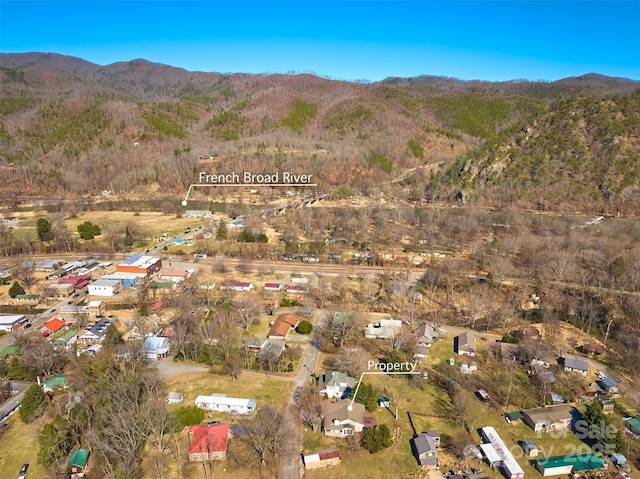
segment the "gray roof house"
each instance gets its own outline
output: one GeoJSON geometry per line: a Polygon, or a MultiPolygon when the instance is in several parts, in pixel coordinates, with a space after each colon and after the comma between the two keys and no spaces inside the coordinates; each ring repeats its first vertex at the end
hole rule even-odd
{"type": "Polygon", "coordinates": [[[576,372],[585,376],[588,374],[588,361],[585,359],[577,357],[572,355],[566,354],[563,359],[563,366],[565,372],[576,372]]]}
{"type": "Polygon", "coordinates": [[[462,355],[475,356],[476,338],[467,332],[465,332],[454,338],[454,350],[458,355],[462,355]]]}
{"type": "Polygon", "coordinates": [[[420,466],[438,466],[437,451],[436,446],[431,436],[425,433],[414,436],[410,441],[412,452],[417,461],[420,466]]]}
{"type": "Polygon", "coordinates": [[[416,339],[416,345],[419,347],[426,347],[428,348],[438,340],[439,336],[434,327],[429,324],[425,323],[420,323],[415,333],[416,339]]]}
{"type": "Polygon", "coordinates": [[[365,426],[365,419],[366,415],[364,405],[353,402],[353,408],[349,410],[351,400],[343,400],[338,402],[324,405],[322,409],[323,417],[323,426],[324,434],[328,436],[339,437],[346,437],[358,432],[362,432],[365,426]]]}

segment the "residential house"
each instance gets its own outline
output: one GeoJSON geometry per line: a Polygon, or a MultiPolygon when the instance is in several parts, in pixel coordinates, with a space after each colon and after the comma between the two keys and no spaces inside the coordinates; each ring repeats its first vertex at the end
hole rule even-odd
{"type": "Polygon", "coordinates": [[[13,357],[20,356],[22,353],[21,349],[18,345],[12,344],[13,345],[8,345],[3,348],[0,351],[0,359],[8,359],[9,357],[13,357]]]}
{"type": "Polygon", "coordinates": [[[282,285],[279,283],[265,283],[264,287],[265,291],[270,292],[278,292],[282,289],[282,285]]]}
{"type": "Polygon", "coordinates": [[[188,271],[163,271],[159,273],[159,279],[162,280],[170,281],[175,283],[179,283],[184,281],[189,278],[191,273],[188,271]]]}
{"type": "Polygon", "coordinates": [[[68,385],[67,379],[65,375],[53,375],[42,383],[42,386],[45,393],[67,389],[68,385]]]}
{"type": "Polygon", "coordinates": [[[55,339],[53,343],[55,350],[67,350],[71,348],[77,341],[78,337],[75,331],[69,330],[64,333],[63,335],[55,339]]]}
{"type": "Polygon", "coordinates": [[[481,436],[483,440],[483,443],[489,443],[492,448],[484,448],[488,451],[494,450],[490,453],[491,458],[496,457],[500,458],[499,467],[500,469],[507,479],[523,479],[524,475],[524,471],[514,457],[509,449],[498,434],[493,427],[488,426],[481,428],[481,436]],[[493,455],[493,451],[495,451],[495,456],[493,455]]]}
{"type": "Polygon", "coordinates": [[[365,329],[364,334],[365,338],[386,339],[390,339],[394,338],[402,326],[402,321],[389,318],[387,319],[381,319],[378,324],[369,323],[365,329]]]}
{"type": "Polygon", "coordinates": [[[411,448],[413,454],[420,466],[434,467],[438,467],[437,450],[432,437],[425,433],[422,433],[417,435],[410,440],[411,448]]]}
{"type": "Polygon", "coordinates": [[[573,418],[574,407],[569,404],[558,405],[531,409],[522,411],[524,422],[535,431],[549,432],[569,429],[573,418]]]}
{"type": "Polygon", "coordinates": [[[227,394],[213,394],[209,396],[200,395],[196,398],[195,403],[199,408],[211,411],[225,412],[229,414],[234,414],[247,415],[251,414],[255,411],[256,403],[255,399],[234,398],[225,396],[227,394]]]}
{"type": "Polygon", "coordinates": [[[269,339],[253,337],[249,337],[245,342],[243,347],[247,350],[252,351],[257,354],[265,346],[269,339]]]}
{"type": "Polygon", "coordinates": [[[188,432],[190,440],[189,447],[189,462],[202,462],[226,459],[226,452],[229,433],[229,423],[210,424],[205,424],[193,425],[189,427],[188,432]]]}
{"type": "Polygon", "coordinates": [[[464,332],[458,336],[454,337],[454,351],[459,355],[475,356],[476,344],[476,338],[472,335],[467,332],[464,332]]]}
{"type": "Polygon", "coordinates": [[[604,391],[610,394],[618,394],[619,390],[615,382],[609,378],[605,376],[604,376],[599,380],[599,384],[604,391]]]}
{"type": "Polygon", "coordinates": [[[341,399],[345,397],[349,397],[351,392],[357,381],[353,378],[344,373],[333,371],[328,371],[320,377],[319,381],[322,385],[322,389],[320,390],[320,394],[325,395],[329,398],[341,399]]]}
{"type": "Polygon", "coordinates": [[[550,457],[537,460],[535,464],[536,469],[544,476],[570,475],[573,472],[587,473],[590,471],[597,471],[606,469],[606,459],[600,456],[590,453],[584,454],[574,454],[563,456],[550,457]]]}
{"type": "Polygon", "coordinates": [[[335,448],[311,452],[303,455],[303,461],[306,470],[311,470],[322,469],[334,466],[339,465],[341,461],[339,450],[335,448]]]}
{"type": "Polygon", "coordinates": [[[167,403],[170,404],[181,404],[183,400],[183,394],[178,392],[170,392],[168,395],[167,399],[167,403]]]}
{"type": "Polygon", "coordinates": [[[587,377],[588,371],[588,360],[567,354],[562,360],[563,366],[565,372],[575,372],[587,377]]]}
{"type": "Polygon", "coordinates": [[[88,449],[84,448],[80,448],[73,451],[67,463],[66,470],[67,474],[69,475],[70,479],[79,479],[85,477],[85,472],[87,467],[88,459],[90,453],[88,449]]]}
{"type": "Polygon", "coordinates": [[[279,339],[284,340],[288,335],[291,329],[297,327],[299,320],[299,316],[291,313],[285,313],[278,316],[268,333],[267,336],[268,339],[279,339]]]}
{"type": "Polygon", "coordinates": [[[266,362],[272,362],[277,361],[285,350],[285,345],[284,341],[274,340],[267,340],[263,345],[263,346],[258,353],[258,360],[266,362]]]}
{"type": "Polygon", "coordinates": [[[91,326],[87,327],[84,332],[79,338],[81,341],[88,342],[101,342],[104,338],[107,329],[112,323],[108,320],[103,318],[91,326]]]}
{"type": "Polygon", "coordinates": [[[438,341],[439,335],[435,328],[431,325],[426,323],[420,323],[415,333],[416,339],[416,343],[417,347],[430,348],[434,343],[438,341]]]}
{"type": "Polygon", "coordinates": [[[436,447],[437,448],[439,448],[441,439],[440,438],[440,434],[435,430],[428,430],[428,431],[421,433],[428,435],[432,440],[436,447]]]}
{"type": "Polygon", "coordinates": [[[230,281],[223,281],[220,286],[220,290],[232,290],[238,292],[242,292],[249,291],[253,289],[253,285],[252,283],[229,280],[230,281]]]}
{"type": "Polygon", "coordinates": [[[290,294],[306,294],[308,289],[304,286],[297,284],[291,284],[286,286],[286,292],[290,294]]]}
{"type": "Polygon", "coordinates": [[[364,405],[354,402],[352,408],[350,408],[351,400],[343,400],[338,402],[323,405],[322,411],[323,417],[323,429],[325,435],[333,437],[346,437],[363,431],[365,427],[365,409],[364,405]]]}
{"type": "Polygon", "coordinates": [[[632,436],[636,438],[640,437],[640,415],[630,418],[624,419],[625,428],[632,436]]]}
{"type": "Polygon", "coordinates": [[[147,336],[143,342],[142,351],[146,359],[155,360],[166,357],[170,349],[169,339],[165,337],[147,336]]]}

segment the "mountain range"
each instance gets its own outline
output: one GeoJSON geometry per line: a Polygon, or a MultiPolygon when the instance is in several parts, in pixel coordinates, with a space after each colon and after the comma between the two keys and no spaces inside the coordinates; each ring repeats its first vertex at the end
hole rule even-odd
{"type": "Polygon", "coordinates": [[[640,209],[640,82],[592,74],[550,82],[517,80],[506,82],[465,81],[441,77],[389,78],[377,83],[352,83],[305,74],[261,75],[193,72],[140,59],[103,66],[72,57],[47,53],[0,54],[0,186],[6,198],[95,195],[106,189],[128,198],[182,196],[188,185],[197,181],[198,170],[216,173],[245,170],[254,172],[293,171],[315,175],[320,192],[340,197],[383,192],[400,196],[408,201],[474,203],[490,207],[518,207],[549,211],[572,211],[603,214],[636,214],[640,209]]]}

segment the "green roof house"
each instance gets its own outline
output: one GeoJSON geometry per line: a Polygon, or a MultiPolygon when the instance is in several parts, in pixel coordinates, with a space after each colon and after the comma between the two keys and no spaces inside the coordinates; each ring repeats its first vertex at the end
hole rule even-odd
{"type": "Polygon", "coordinates": [[[50,391],[66,389],[68,385],[66,375],[55,375],[43,382],[43,387],[45,392],[50,392],[50,391]]]}
{"type": "Polygon", "coordinates": [[[81,478],[85,476],[85,472],[87,465],[89,453],[89,450],[85,448],[79,448],[72,452],[66,467],[68,475],[70,474],[71,479],[81,478]]]}
{"type": "Polygon", "coordinates": [[[4,359],[10,356],[16,356],[21,355],[21,353],[20,348],[16,345],[7,345],[1,350],[0,351],[0,359],[4,359]]]}

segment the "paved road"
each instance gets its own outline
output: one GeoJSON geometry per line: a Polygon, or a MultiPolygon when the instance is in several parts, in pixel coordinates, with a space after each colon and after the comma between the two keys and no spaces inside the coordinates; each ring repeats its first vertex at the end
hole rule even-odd
{"type": "Polygon", "coordinates": [[[7,401],[0,406],[0,422],[4,421],[8,417],[10,413],[16,409],[20,404],[23,398],[25,392],[32,383],[24,382],[11,381],[4,384],[3,387],[5,387],[10,382],[12,390],[19,392],[15,395],[11,396],[7,401]]]}
{"type": "MultiPolygon", "coordinates": [[[[292,451],[302,451],[304,446],[303,435],[303,429],[294,399],[295,392],[298,387],[302,387],[309,383],[316,370],[319,354],[319,336],[321,331],[328,324],[329,314],[327,311],[316,311],[314,315],[315,316],[314,327],[315,332],[311,340],[306,346],[296,375],[292,381],[292,386],[290,396],[286,407],[284,413],[285,420],[294,426],[294,435],[292,439],[291,448],[292,451]]],[[[302,463],[300,455],[296,454],[291,460],[282,460],[282,479],[299,479],[304,475],[302,463]]]]}

